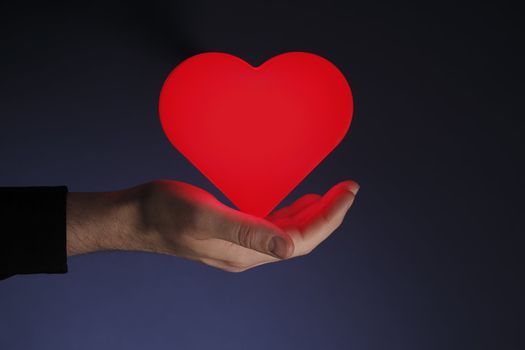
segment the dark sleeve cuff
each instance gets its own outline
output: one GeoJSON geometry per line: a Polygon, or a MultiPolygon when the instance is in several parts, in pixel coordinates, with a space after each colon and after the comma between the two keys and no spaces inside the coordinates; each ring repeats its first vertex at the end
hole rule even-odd
{"type": "Polygon", "coordinates": [[[57,187],[24,187],[0,188],[0,279],[19,274],[54,273],[67,273],[66,226],[66,203],[68,190],[66,186],[57,187]]]}

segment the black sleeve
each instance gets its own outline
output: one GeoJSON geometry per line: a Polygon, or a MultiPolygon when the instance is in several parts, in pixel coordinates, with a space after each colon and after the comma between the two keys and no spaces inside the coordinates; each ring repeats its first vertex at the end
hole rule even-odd
{"type": "Polygon", "coordinates": [[[63,185],[58,187],[22,187],[0,188],[0,280],[18,274],[53,273],[67,273],[66,230],[66,204],[68,188],[63,185]]]}

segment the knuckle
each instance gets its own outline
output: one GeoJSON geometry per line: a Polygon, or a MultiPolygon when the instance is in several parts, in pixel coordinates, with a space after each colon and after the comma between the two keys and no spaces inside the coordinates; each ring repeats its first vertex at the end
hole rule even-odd
{"type": "Polygon", "coordinates": [[[251,228],[249,226],[240,224],[242,225],[237,225],[236,238],[236,239],[239,245],[244,246],[242,247],[252,248],[253,240],[253,236],[251,228]]]}

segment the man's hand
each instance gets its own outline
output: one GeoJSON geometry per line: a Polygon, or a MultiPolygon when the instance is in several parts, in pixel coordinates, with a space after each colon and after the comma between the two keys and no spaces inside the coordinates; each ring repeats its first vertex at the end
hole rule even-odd
{"type": "Polygon", "coordinates": [[[102,193],[69,193],[67,203],[67,243],[69,256],[104,250],[122,250],[143,251],[173,255],[201,262],[231,272],[239,272],[263,264],[306,254],[310,252],[333,232],[341,224],[346,213],[352,204],[359,187],[354,181],[345,181],[335,186],[323,196],[312,194],[305,195],[289,206],[277,210],[264,219],[258,218],[227,207],[206,191],[185,183],[174,181],[156,181],[121,191],[102,193]]]}

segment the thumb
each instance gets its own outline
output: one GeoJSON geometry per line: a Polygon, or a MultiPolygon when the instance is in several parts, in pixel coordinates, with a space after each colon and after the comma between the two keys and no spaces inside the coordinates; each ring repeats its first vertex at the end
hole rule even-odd
{"type": "Polygon", "coordinates": [[[221,236],[220,238],[234,243],[241,246],[258,251],[262,253],[276,257],[280,259],[285,259],[291,257],[294,250],[294,244],[290,237],[275,225],[263,219],[243,214],[239,214],[234,217],[228,219],[229,223],[225,229],[217,231],[221,236]]]}

